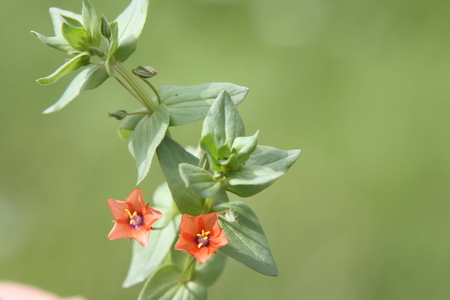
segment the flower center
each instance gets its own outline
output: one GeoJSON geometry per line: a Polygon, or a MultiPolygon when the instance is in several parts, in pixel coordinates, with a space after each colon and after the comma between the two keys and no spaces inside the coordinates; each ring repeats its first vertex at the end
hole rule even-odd
{"type": "Polygon", "coordinates": [[[137,228],[141,226],[142,225],[144,221],[142,215],[139,214],[135,211],[132,215],[131,212],[127,209],[125,209],[129,217],[129,223],[133,228],[137,228]]]}
{"type": "Polygon", "coordinates": [[[202,232],[197,234],[197,236],[195,240],[198,248],[205,247],[209,246],[210,242],[210,236],[209,238],[210,231],[206,231],[206,233],[203,229],[202,232]]]}

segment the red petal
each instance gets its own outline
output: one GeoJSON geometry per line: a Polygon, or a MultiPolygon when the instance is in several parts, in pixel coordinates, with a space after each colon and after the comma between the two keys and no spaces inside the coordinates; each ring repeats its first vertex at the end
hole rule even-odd
{"type": "Polygon", "coordinates": [[[192,254],[193,250],[195,252],[198,248],[196,243],[195,242],[195,237],[192,236],[188,234],[183,233],[181,233],[179,239],[174,247],[177,250],[184,251],[192,254]]]}
{"type": "Polygon", "coordinates": [[[215,252],[215,248],[214,250],[211,254],[210,250],[212,249],[208,249],[211,247],[204,247],[199,249],[197,249],[199,250],[195,252],[197,253],[191,254],[196,257],[199,263],[202,264],[206,262],[215,252]]]}
{"type": "Polygon", "coordinates": [[[145,228],[141,227],[140,228],[131,230],[131,236],[137,241],[144,247],[146,247],[149,239],[150,230],[146,230],[145,228]]]}
{"type": "Polygon", "coordinates": [[[144,223],[145,228],[151,229],[151,226],[157,221],[161,218],[162,218],[163,214],[159,211],[150,207],[147,206],[147,212],[144,216],[144,220],[145,224],[144,223]]]}
{"type": "Polygon", "coordinates": [[[218,214],[216,213],[210,213],[201,216],[204,222],[205,231],[211,231],[213,235],[215,230],[220,230],[220,228],[218,224],[218,214]]]}
{"type": "Polygon", "coordinates": [[[180,231],[181,233],[185,232],[190,234],[196,236],[197,233],[201,232],[201,230],[205,228],[198,229],[197,221],[198,217],[194,217],[189,215],[183,214],[182,217],[180,224],[180,231]]]}
{"type": "Polygon", "coordinates": [[[125,210],[125,209],[129,209],[129,204],[123,201],[121,201],[114,199],[109,199],[108,201],[108,205],[114,218],[116,221],[120,220],[129,219],[129,217],[125,210]]]}
{"type": "Polygon", "coordinates": [[[130,224],[125,224],[115,223],[114,227],[112,229],[108,235],[108,239],[112,240],[115,239],[126,238],[130,238],[131,236],[131,232],[132,228],[128,225],[130,224]]]}
{"type": "Polygon", "coordinates": [[[130,204],[133,208],[133,210],[132,214],[135,210],[138,213],[143,214],[143,212],[145,204],[143,200],[142,192],[140,188],[137,188],[127,197],[126,202],[130,204]]]}

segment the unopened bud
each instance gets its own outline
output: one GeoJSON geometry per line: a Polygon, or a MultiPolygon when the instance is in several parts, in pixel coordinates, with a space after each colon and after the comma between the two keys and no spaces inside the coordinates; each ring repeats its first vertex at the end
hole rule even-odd
{"type": "Polygon", "coordinates": [[[150,66],[138,66],[137,68],[132,70],[133,74],[134,74],[142,79],[147,79],[153,77],[158,74],[157,73],[155,69],[154,69],[150,66]]]}
{"type": "Polygon", "coordinates": [[[122,120],[123,119],[127,116],[127,112],[124,110],[117,110],[115,111],[109,112],[108,115],[109,117],[113,117],[118,120],[122,120]]]}
{"type": "Polygon", "coordinates": [[[102,16],[101,19],[101,33],[105,38],[109,39],[111,37],[111,33],[110,26],[105,16],[102,16]]]}
{"type": "Polygon", "coordinates": [[[225,218],[230,222],[237,222],[237,214],[233,208],[228,209],[225,213],[225,218]]]}

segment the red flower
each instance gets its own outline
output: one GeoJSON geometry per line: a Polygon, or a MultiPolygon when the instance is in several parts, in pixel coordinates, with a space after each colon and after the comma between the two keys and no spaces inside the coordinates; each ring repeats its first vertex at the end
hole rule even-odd
{"type": "Polygon", "coordinates": [[[137,188],[127,197],[126,201],[121,201],[114,199],[109,199],[108,204],[116,223],[108,235],[109,240],[124,238],[133,238],[145,247],[147,244],[150,232],[154,223],[162,217],[162,213],[144,204],[141,189],[137,188]]]}
{"type": "Polygon", "coordinates": [[[196,217],[188,215],[183,215],[180,224],[180,235],[175,247],[176,250],[184,251],[192,255],[202,264],[206,262],[216,251],[217,248],[224,246],[229,242],[223,230],[219,227],[218,220],[218,213],[209,213],[196,217]]]}

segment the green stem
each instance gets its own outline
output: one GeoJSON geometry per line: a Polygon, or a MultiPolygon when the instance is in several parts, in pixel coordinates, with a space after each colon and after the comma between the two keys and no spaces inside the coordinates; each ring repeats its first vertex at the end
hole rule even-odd
{"type": "Polygon", "coordinates": [[[194,274],[195,268],[195,257],[188,254],[185,265],[184,271],[183,271],[181,276],[180,279],[183,282],[190,282],[194,274]]]}
{"type": "Polygon", "coordinates": [[[142,80],[152,89],[156,96],[158,100],[158,104],[162,104],[160,103],[162,102],[158,92],[156,89],[148,80],[144,79],[142,80]]]}
{"type": "Polygon", "coordinates": [[[130,72],[121,64],[121,63],[117,62],[113,65],[114,70],[118,72],[125,80],[140,100],[141,103],[148,109],[149,113],[150,114],[151,114],[155,111],[157,106],[149,96],[138,83],[135,76],[132,76],[130,72]]]}
{"type": "Polygon", "coordinates": [[[203,205],[202,213],[205,214],[209,213],[211,212],[213,207],[214,207],[215,201],[215,199],[213,198],[206,198],[203,205]]]}
{"type": "MultiPolygon", "coordinates": [[[[129,92],[143,105],[145,106],[145,104],[136,93],[132,90],[121,80],[116,76],[113,77],[129,92]]],[[[148,112],[145,112],[145,114],[148,114],[148,112]]]]}

